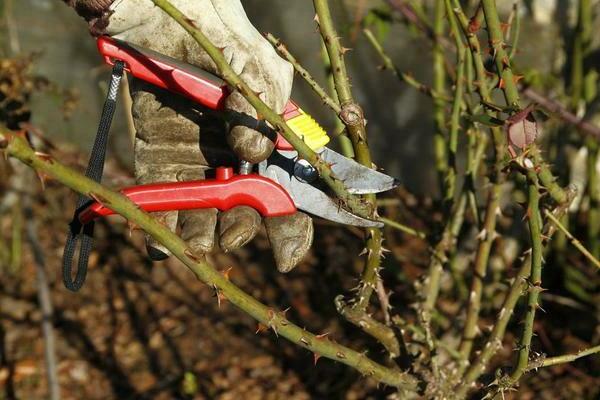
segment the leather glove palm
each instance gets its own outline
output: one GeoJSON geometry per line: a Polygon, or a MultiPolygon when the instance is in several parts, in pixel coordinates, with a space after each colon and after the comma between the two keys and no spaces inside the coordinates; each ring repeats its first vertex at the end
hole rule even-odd
{"type": "MultiPolygon", "coordinates": [[[[267,158],[274,149],[273,142],[259,132],[230,120],[227,124],[188,100],[133,78],[130,85],[133,102],[132,113],[136,130],[135,149],[135,175],[139,184],[204,179],[207,168],[236,163],[234,155],[243,160],[257,163],[267,158]]],[[[270,45],[250,23],[239,0],[172,0],[173,4],[196,23],[215,45],[220,48],[232,67],[266,103],[277,112],[281,113],[290,96],[294,69],[276,54],[270,45]]],[[[140,46],[145,47],[217,74],[217,67],[187,32],[149,0],[69,0],[70,4],[90,22],[92,33],[104,33],[140,46]]],[[[215,229],[220,247],[226,251],[238,248],[252,239],[260,228],[261,217],[253,208],[237,207],[219,214],[216,209],[155,213],[160,220],[173,231],[180,227],[182,236],[196,253],[208,253],[215,245],[215,229]]],[[[265,219],[265,224],[278,269],[283,272],[291,270],[304,256],[312,243],[313,229],[311,219],[302,212],[290,216],[265,219]]],[[[234,92],[226,99],[225,108],[237,114],[256,117],[256,112],[239,93],[234,92]]],[[[166,249],[147,236],[148,253],[154,259],[162,259],[168,256],[166,249]]]]}

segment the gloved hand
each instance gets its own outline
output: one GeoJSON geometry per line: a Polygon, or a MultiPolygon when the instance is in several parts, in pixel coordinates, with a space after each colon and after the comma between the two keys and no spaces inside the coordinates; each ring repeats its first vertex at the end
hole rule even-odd
{"type": "MultiPolygon", "coordinates": [[[[203,179],[206,168],[232,163],[234,152],[241,160],[257,163],[267,158],[273,150],[274,144],[269,138],[254,130],[231,121],[227,124],[213,117],[188,100],[133,78],[130,85],[133,102],[132,112],[136,130],[135,151],[135,174],[139,184],[203,179]]],[[[293,77],[293,67],[278,56],[272,47],[250,23],[239,0],[172,0],[173,4],[192,20],[215,45],[222,49],[231,66],[260,96],[263,101],[277,112],[281,113],[290,96],[293,77]]],[[[216,74],[216,67],[210,58],[188,33],[149,0],[64,0],[90,23],[90,30],[95,34],[106,34],[198,66],[216,74]]],[[[196,253],[207,253],[214,247],[216,227],[218,223],[218,243],[224,251],[236,249],[250,241],[260,228],[261,217],[253,208],[241,206],[221,213],[214,209],[155,213],[160,220],[173,231],[180,225],[182,236],[196,253]]],[[[264,219],[265,225],[278,269],[284,273],[290,270],[304,257],[312,242],[313,232],[312,219],[305,214],[299,212],[290,216],[264,219]]],[[[256,117],[256,110],[237,92],[233,92],[225,102],[227,110],[256,117]]],[[[168,257],[168,250],[147,236],[148,253],[154,260],[168,257]]]]}

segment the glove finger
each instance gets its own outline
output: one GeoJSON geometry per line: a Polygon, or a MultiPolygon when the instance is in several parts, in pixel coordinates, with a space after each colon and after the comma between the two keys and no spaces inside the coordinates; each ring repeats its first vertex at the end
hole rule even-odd
{"type": "MultiPolygon", "coordinates": [[[[217,218],[218,210],[214,208],[208,209],[179,211],[179,224],[181,228],[181,238],[186,241],[195,254],[204,254],[209,252],[213,249],[215,240],[215,231],[217,223],[217,218]]],[[[178,172],[177,177],[177,181],[181,182],[195,180],[201,180],[205,178],[205,173],[204,168],[187,168],[178,172]]]]}
{"type": "Polygon", "coordinates": [[[230,122],[230,128],[227,137],[228,142],[230,146],[239,158],[252,163],[258,163],[268,158],[274,148],[273,138],[269,138],[266,134],[269,130],[265,129],[266,125],[256,120],[257,115],[255,110],[240,93],[236,91],[229,95],[225,101],[225,109],[235,112],[230,122]]]}
{"type": "MultiPolygon", "coordinates": [[[[140,142],[138,139],[136,142],[136,152],[135,157],[136,165],[136,180],[139,185],[161,182],[172,182],[176,181],[177,171],[178,166],[162,165],[151,165],[145,162],[144,152],[138,150],[140,142]]],[[[146,243],[146,247],[148,255],[153,261],[160,261],[169,257],[170,253],[166,248],[155,240],[149,235],[145,233],[146,243]]],[[[178,211],[163,211],[152,213],[152,216],[174,233],[176,232],[178,217],[178,211]]]]}
{"type": "Polygon", "coordinates": [[[181,211],[179,214],[179,223],[181,227],[181,238],[186,241],[194,253],[198,255],[208,253],[213,249],[215,240],[215,230],[217,223],[217,219],[218,209],[207,209],[188,211],[181,211]]]}
{"type": "Polygon", "coordinates": [[[286,273],[292,270],[304,257],[312,244],[314,230],[312,220],[309,216],[298,211],[297,213],[289,216],[275,217],[270,217],[264,219],[268,237],[272,248],[276,265],[280,272],[286,273]]]}
{"type": "MultiPolygon", "coordinates": [[[[160,261],[169,257],[171,253],[167,248],[158,242],[147,233],[145,235],[146,243],[146,247],[149,258],[155,261],[160,261]]],[[[174,233],[176,230],[178,215],[178,211],[169,211],[165,212],[153,212],[151,216],[164,225],[174,233]]]]}
{"type": "Polygon", "coordinates": [[[233,250],[241,247],[253,239],[256,235],[260,228],[261,218],[257,211],[250,207],[244,206],[238,206],[219,215],[219,245],[225,251],[233,250]]]}

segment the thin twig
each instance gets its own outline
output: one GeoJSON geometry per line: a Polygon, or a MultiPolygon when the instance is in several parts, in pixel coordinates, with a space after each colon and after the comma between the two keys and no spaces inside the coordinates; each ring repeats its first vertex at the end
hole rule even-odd
{"type": "Polygon", "coordinates": [[[46,370],[46,374],[48,382],[49,399],[54,400],[60,400],[60,388],[58,378],[58,366],[56,352],[56,345],[53,326],[53,308],[48,281],[44,253],[39,241],[37,233],[37,228],[31,205],[31,197],[29,194],[24,200],[24,212],[27,220],[26,227],[26,233],[33,255],[36,268],[38,301],[41,312],[41,323],[43,335],[46,370]]]}
{"type": "Polygon", "coordinates": [[[449,41],[442,35],[438,35],[435,30],[427,19],[422,11],[414,7],[414,3],[410,4],[403,0],[387,0],[387,2],[393,9],[397,11],[412,25],[416,27],[429,39],[434,43],[438,42],[446,46],[449,41]]]}
{"type": "Polygon", "coordinates": [[[380,278],[377,283],[376,291],[382,313],[383,313],[385,322],[388,327],[391,323],[391,318],[390,314],[391,306],[389,300],[391,292],[388,293],[384,287],[382,279],[380,278]]]}
{"type": "Polygon", "coordinates": [[[509,21],[510,31],[509,30],[511,42],[510,46],[509,57],[511,59],[515,56],[518,47],[520,35],[521,15],[519,11],[517,2],[515,2],[511,13],[511,17],[509,21]]]}
{"type": "Polygon", "coordinates": [[[562,104],[556,100],[543,96],[530,87],[526,87],[522,91],[523,96],[529,99],[540,106],[543,109],[548,111],[567,123],[574,126],[578,131],[585,135],[588,135],[600,141],[600,128],[592,123],[581,118],[580,118],[571,112],[562,104]]]}
{"type": "MultiPolygon", "coordinates": [[[[447,215],[446,224],[442,230],[439,241],[434,247],[424,282],[424,293],[420,319],[425,323],[427,332],[429,332],[429,322],[439,294],[441,278],[443,273],[443,267],[447,260],[447,252],[454,246],[453,226],[462,225],[462,216],[464,211],[457,206],[453,213],[447,215]]],[[[434,147],[435,161],[439,187],[442,194],[446,193],[447,158],[446,149],[446,131],[445,102],[434,99],[434,111],[433,115],[435,127],[434,138],[434,147]]],[[[443,49],[439,41],[435,41],[433,49],[433,89],[438,93],[445,93],[446,77],[444,66],[445,60],[443,49]]],[[[443,36],[445,8],[444,0],[436,0],[434,7],[434,17],[433,30],[435,37],[443,36]]]]}
{"type": "Polygon", "coordinates": [[[19,37],[18,26],[16,23],[17,20],[13,14],[13,0],[4,0],[4,15],[6,27],[7,27],[8,39],[11,54],[15,55],[21,52],[21,47],[19,37]]]}
{"type": "Polygon", "coordinates": [[[316,94],[320,97],[324,104],[331,108],[338,116],[342,110],[337,101],[328,95],[327,92],[316,80],[298,61],[290,52],[282,41],[274,36],[270,32],[265,35],[267,39],[274,47],[278,53],[282,57],[292,64],[297,73],[306,81],[316,94]]]}
{"type": "Polygon", "coordinates": [[[447,17],[449,21],[450,30],[455,39],[456,45],[456,79],[450,121],[450,128],[447,143],[447,166],[446,170],[447,174],[445,178],[446,184],[446,190],[444,198],[446,213],[452,209],[452,204],[458,192],[457,189],[458,167],[457,162],[458,138],[460,126],[461,107],[465,90],[465,72],[466,50],[463,43],[455,16],[452,11],[450,0],[445,0],[445,5],[447,17]]]}
{"type": "Polygon", "coordinates": [[[418,91],[432,98],[442,100],[447,103],[453,100],[450,97],[442,93],[438,93],[430,87],[416,80],[411,74],[402,72],[394,63],[370,29],[366,28],[362,31],[370,43],[382,60],[384,68],[393,71],[394,75],[401,81],[404,82],[418,91]]]}
{"type": "Polygon", "coordinates": [[[13,204],[12,217],[11,237],[10,268],[10,274],[18,274],[22,266],[23,244],[23,219],[22,200],[22,196],[18,196],[21,197],[13,204]]]}
{"type": "Polygon", "coordinates": [[[404,233],[423,239],[426,239],[426,234],[423,232],[410,227],[388,218],[384,217],[379,217],[379,220],[386,225],[404,233]]]}
{"type": "Polygon", "coordinates": [[[547,367],[556,365],[560,364],[569,363],[581,358],[596,354],[600,352],[600,345],[586,349],[582,350],[575,353],[558,356],[547,358],[545,358],[539,363],[534,362],[530,364],[528,370],[536,369],[542,367],[547,367]]]}
{"type": "MultiPolygon", "coordinates": [[[[446,192],[447,183],[446,181],[448,165],[447,144],[447,123],[445,113],[446,103],[439,98],[434,98],[433,116],[435,127],[433,141],[435,160],[435,164],[438,177],[438,183],[442,197],[446,192]]],[[[446,94],[446,81],[445,58],[444,50],[441,43],[436,40],[433,44],[433,90],[437,93],[446,94]]],[[[444,0],[435,0],[434,7],[434,12],[433,33],[435,37],[439,37],[443,36],[444,32],[445,9],[444,0]]],[[[428,273],[437,274],[437,269],[428,273]]]]}
{"type": "Polygon", "coordinates": [[[547,211],[544,213],[568,239],[574,247],[575,247],[590,261],[591,261],[596,268],[600,269],[600,261],[592,255],[578,239],[574,237],[568,229],[557,219],[549,212],[547,211]]]}
{"type": "MultiPolygon", "coordinates": [[[[320,56],[323,64],[323,68],[326,76],[328,91],[331,97],[339,104],[339,101],[335,87],[335,84],[332,71],[331,62],[324,42],[321,36],[320,56]]],[[[346,132],[346,127],[339,117],[335,121],[335,131],[340,133],[337,135],[340,146],[340,149],[345,156],[353,159],[355,156],[352,143],[346,132]]]]}
{"type": "Polygon", "coordinates": [[[393,330],[373,318],[372,316],[360,309],[352,307],[347,305],[342,295],[340,295],[335,300],[335,304],[338,312],[350,322],[359,327],[365,332],[378,340],[385,348],[388,352],[391,358],[397,358],[400,354],[400,345],[393,330]]]}

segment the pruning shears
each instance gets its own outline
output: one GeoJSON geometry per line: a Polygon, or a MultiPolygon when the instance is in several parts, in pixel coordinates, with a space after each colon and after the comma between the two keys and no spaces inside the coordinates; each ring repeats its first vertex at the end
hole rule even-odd
{"type": "MultiPolygon", "coordinates": [[[[326,193],[326,189],[317,172],[310,164],[300,158],[292,146],[278,133],[275,142],[275,149],[270,157],[258,165],[255,174],[251,164],[242,162],[239,174],[234,174],[233,168],[219,167],[215,169],[215,178],[188,182],[160,183],[130,187],[120,191],[147,212],[215,208],[223,211],[242,204],[256,209],[264,218],[294,214],[299,209],[328,220],[354,226],[373,227],[381,226],[381,222],[363,218],[344,209],[326,193]]],[[[187,98],[212,110],[223,110],[223,104],[230,91],[226,82],[214,75],[193,65],[184,63],[153,51],[105,36],[97,40],[99,52],[107,63],[112,65],[119,60],[123,63],[126,71],[134,77],[187,98]]],[[[324,146],[331,140],[322,127],[293,101],[288,101],[282,117],[293,131],[331,167],[336,177],[344,182],[349,192],[356,194],[378,193],[398,187],[399,180],[366,167],[324,146]]],[[[97,218],[113,214],[112,210],[95,200],[79,213],[79,221],[84,225],[97,218]]]]}

